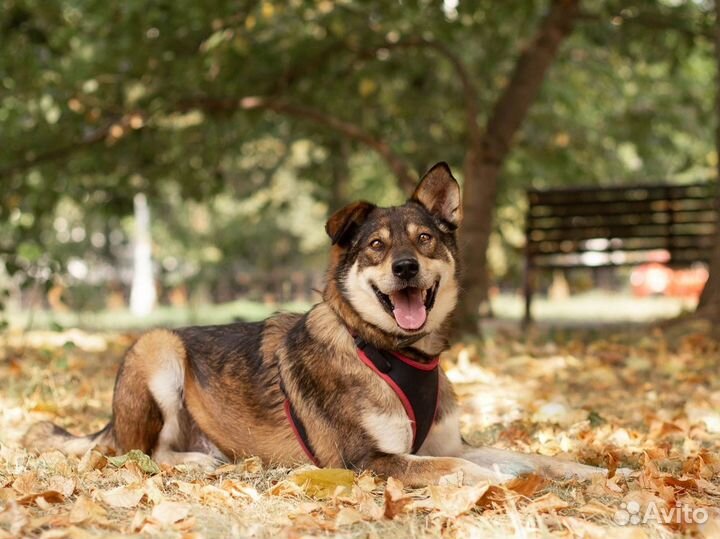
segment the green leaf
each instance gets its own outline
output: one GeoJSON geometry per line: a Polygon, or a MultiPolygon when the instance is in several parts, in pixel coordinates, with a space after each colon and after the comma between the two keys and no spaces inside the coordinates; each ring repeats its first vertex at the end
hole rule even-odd
{"type": "Polygon", "coordinates": [[[151,457],[139,450],[132,450],[123,455],[108,458],[108,461],[113,467],[120,468],[124,466],[129,462],[133,462],[144,472],[151,475],[159,473],[161,471],[159,467],[151,458],[151,457]]]}

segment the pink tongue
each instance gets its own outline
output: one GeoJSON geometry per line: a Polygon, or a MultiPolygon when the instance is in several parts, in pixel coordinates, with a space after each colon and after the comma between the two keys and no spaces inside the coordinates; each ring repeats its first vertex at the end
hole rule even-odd
{"type": "Polygon", "coordinates": [[[424,323],[426,319],[426,309],[422,299],[422,294],[420,289],[416,288],[409,288],[394,293],[390,296],[394,307],[393,314],[399,326],[404,329],[409,330],[414,330],[420,328],[424,323]]]}

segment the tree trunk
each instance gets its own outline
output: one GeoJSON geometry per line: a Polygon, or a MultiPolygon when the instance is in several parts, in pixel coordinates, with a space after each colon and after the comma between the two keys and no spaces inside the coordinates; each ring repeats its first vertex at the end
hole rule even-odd
{"type": "Polygon", "coordinates": [[[481,161],[478,152],[468,152],[465,162],[464,171],[463,213],[464,217],[460,240],[463,269],[461,298],[457,314],[457,329],[465,333],[475,333],[478,329],[478,321],[480,314],[487,314],[489,310],[488,293],[490,283],[487,265],[487,252],[493,225],[498,176],[500,171],[500,165],[481,161]]]}
{"type": "Polygon", "coordinates": [[[579,13],[579,0],[553,0],[534,37],[519,56],[509,82],[493,107],[483,134],[478,141],[469,135],[469,145],[464,168],[465,177],[463,210],[462,247],[464,269],[461,299],[458,311],[457,330],[463,333],[477,333],[481,309],[489,313],[488,302],[489,276],[487,265],[487,250],[494,220],[495,198],[501,168],[510,150],[513,139],[523,122],[531,105],[537,96],[548,71],[557,56],[561,44],[572,31],[579,13]]]}
{"type": "MultiPolygon", "coordinates": [[[[709,278],[701,295],[698,307],[698,313],[705,316],[710,320],[712,333],[716,338],[720,339],[720,188],[716,200],[716,213],[715,240],[710,262],[709,278]]],[[[715,35],[716,79],[715,109],[716,119],[716,132],[715,136],[716,152],[720,158],[720,1],[715,1],[716,12],[715,35]]],[[[716,172],[716,182],[720,184],[720,159],[719,157],[716,172]]]]}

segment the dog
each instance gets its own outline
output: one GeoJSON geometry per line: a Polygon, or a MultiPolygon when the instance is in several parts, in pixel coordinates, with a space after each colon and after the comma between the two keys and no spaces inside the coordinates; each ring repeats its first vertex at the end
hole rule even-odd
{"type": "Polygon", "coordinates": [[[500,482],[531,471],[555,478],[585,477],[605,473],[603,469],[537,455],[467,446],[461,438],[459,414],[453,389],[436,358],[447,347],[452,314],[460,292],[457,231],[462,219],[460,188],[446,163],[438,163],[424,175],[410,198],[404,205],[382,208],[361,200],[348,205],[331,215],[325,227],[332,243],[323,300],[305,314],[278,313],[261,322],[151,331],[140,337],[125,355],[116,378],[110,423],[96,434],[77,437],[47,421],[32,426],[23,439],[24,446],[40,451],[55,449],[80,456],[93,446],[106,446],[121,454],[135,448],[151,455],[157,462],[172,465],[191,462],[207,468],[248,456],[258,456],[268,463],[284,466],[312,462],[320,466],[367,470],[414,487],[437,483],[447,476],[461,477],[464,483],[486,481],[500,482]]]}

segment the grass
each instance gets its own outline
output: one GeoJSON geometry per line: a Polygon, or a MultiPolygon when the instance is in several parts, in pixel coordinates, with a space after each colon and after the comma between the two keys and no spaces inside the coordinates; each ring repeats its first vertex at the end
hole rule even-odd
{"type": "MultiPolygon", "coordinates": [[[[596,290],[558,300],[552,300],[544,296],[537,296],[533,301],[532,307],[534,319],[540,322],[559,322],[567,324],[591,324],[624,322],[645,323],[660,319],[674,318],[684,312],[695,310],[695,301],[661,296],[640,298],[624,293],[614,293],[596,290]]],[[[521,295],[501,294],[493,299],[492,304],[496,317],[500,319],[519,320],[524,316],[524,299],[521,295]]]]}
{"type": "Polygon", "coordinates": [[[147,316],[139,317],[124,309],[91,312],[87,311],[59,313],[42,310],[27,312],[11,311],[9,315],[10,326],[19,329],[29,327],[43,329],[79,328],[98,331],[115,331],[145,329],[155,327],[177,327],[191,325],[203,325],[229,323],[237,319],[245,321],[256,321],[266,318],[276,311],[302,312],[308,309],[310,305],[303,303],[267,304],[242,299],[227,303],[180,307],[160,306],[147,316]]]}
{"type": "MultiPolygon", "coordinates": [[[[108,310],[96,312],[79,312],[57,313],[41,310],[29,312],[10,311],[9,316],[10,326],[17,329],[29,328],[46,329],[79,328],[95,331],[115,331],[144,329],[154,327],[173,327],[227,323],[237,319],[248,321],[260,320],[279,310],[302,313],[311,306],[307,303],[267,304],[241,299],[223,304],[179,307],[159,306],[147,317],[137,317],[127,310],[108,310]]],[[[636,298],[626,294],[594,291],[554,301],[539,295],[533,303],[534,318],[539,322],[569,325],[596,325],[602,323],[645,323],[654,320],[672,318],[695,308],[693,302],[674,298],[658,297],[636,298]]],[[[518,294],[501,294],[493,298],[492,305],[497,320],[519,321],[524,313],[524,299],[518,294]]]]}

